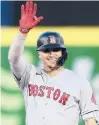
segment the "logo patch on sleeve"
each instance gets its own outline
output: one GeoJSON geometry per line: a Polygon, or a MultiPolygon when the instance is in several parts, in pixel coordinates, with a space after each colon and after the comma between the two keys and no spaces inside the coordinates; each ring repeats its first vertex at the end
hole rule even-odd
{"type": "Polygon", "coordinates": [[[96,104],[96,101],[94,93],[92,93],[91,101],[95,104],[96,104]]]}

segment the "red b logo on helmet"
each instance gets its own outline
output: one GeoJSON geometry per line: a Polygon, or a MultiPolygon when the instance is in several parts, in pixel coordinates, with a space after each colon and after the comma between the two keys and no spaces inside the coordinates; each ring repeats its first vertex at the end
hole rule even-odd
{"type": "Polygon", "coordinates": [[[54,44],[55,42],[56,44],[56,38],[53,36],[49,36],[50,40],[50,43],[54,44]]]}

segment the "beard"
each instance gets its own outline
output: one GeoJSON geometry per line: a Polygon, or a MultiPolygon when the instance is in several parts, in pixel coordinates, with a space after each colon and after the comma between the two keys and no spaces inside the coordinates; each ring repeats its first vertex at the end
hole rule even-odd
{"type": "Polygon", "coordinates": [[[54,66],[49,66],[49,68],[52,72],[52,70],[56,70],[61,66],[56,65],[54,66]]]}

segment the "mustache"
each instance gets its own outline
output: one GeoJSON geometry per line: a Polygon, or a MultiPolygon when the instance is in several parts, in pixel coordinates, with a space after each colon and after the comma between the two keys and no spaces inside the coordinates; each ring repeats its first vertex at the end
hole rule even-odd
{"type": "Polygon", "coordinates": [[[50,57],[50,56],[46,59],[50,60],[51,59],[57,60],[61,57],[55,57],[57,56],[50,57]]]}

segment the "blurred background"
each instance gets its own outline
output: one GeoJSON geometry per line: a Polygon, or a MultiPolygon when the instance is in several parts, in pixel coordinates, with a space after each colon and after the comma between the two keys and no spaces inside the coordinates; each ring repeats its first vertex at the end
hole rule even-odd
{"type": "MultiPolygon", "coordinates": [[[[65,64],[65,68],[66,67],[72,70],[82,76],[87,78],[90,82],[95,94],[98,106],[99,106],[99,1],[38,1],[36,2],[38,6],[37,16],[41,16],[40,15],[44,16],[44,20],[35,28],[29,32],[26,42],[24,55],[28,62],[37,65],[42,66],[42,63],[38,58],[36,51],[36,42],[38,37],[42,32],[47,31],[56,31],[60,33],[63,37],[69,54],[68,59],[65,64]]],[[[1,96],[1,104],[2,122],[1,120],[2,125],[25,125],[25,112],[23,96],[12,76],[10,71],[10,67],[8,61],[8,50],[10,45],[18,31],[19,22],[20,16],[20,5],[26,3],[23,1],[1,1],[1,96]]],[[[79,125],[84,125],[84,120],[83,122],[82,117],[79,121],[79,125]]]]}

